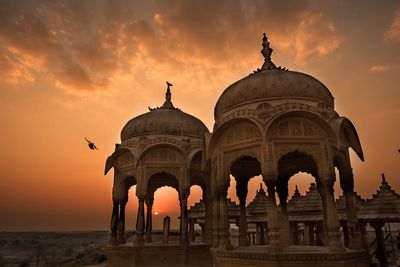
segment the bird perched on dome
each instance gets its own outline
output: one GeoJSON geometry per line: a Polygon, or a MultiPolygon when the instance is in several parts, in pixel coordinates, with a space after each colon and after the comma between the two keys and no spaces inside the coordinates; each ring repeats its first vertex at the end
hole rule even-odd
{"type": "Polygon", "coordinates": [[[90,149],[92,150],[96,149],[97,151],[98,149],[94,143],[90,141],[85,137],[85,139],[87,142],[90,149]]]}

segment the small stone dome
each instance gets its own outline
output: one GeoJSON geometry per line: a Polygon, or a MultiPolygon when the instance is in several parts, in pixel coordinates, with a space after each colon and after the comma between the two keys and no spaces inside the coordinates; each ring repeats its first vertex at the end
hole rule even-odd
{"type": "Polygon", "coordinates": [[[306,99],[323,102],[328,106],[333,108],[334,104],[334,99],[328,88],[318,80],[309,75],[302,73],[293,71],[289,71],[283,68],[277,67],[273,64],[270,57],[272,50],[269,46],[268,40],[264,33],[263,44],[263,48],[261,51],[265,59],[263,66],[254,73],[242,79],[227,87],[218,100],[214,110],[215,119],[219,115],[238,106],[252,102],[265,101],[273,99],[280,99],[297,98],[306,99]]]}
{"type": "Polygon", "coordinates": [[[162,106],[157,108],[149,108],[150,111],[144,114],[138,116],[128,121],[121,131],[121,140],[122,142],[133,137],[151,134],[165,134],[189,136],[203,138],[204,134],[209,132],[209,130],[201,120],[174,107],[171,101],[171,95],[169,86],[172,84],[167,83],[168,85],[166,96],[166,100],[162,106]]]}

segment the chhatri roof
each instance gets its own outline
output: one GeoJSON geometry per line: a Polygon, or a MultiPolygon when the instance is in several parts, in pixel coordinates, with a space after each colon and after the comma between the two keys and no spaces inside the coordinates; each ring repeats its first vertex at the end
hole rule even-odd
{"type": "MultiPolygon", "coordinates": [[[[346,214],[346,200],[344,195],[341,195],[336,201],[336,207],[339,215],[340,214],[346,214]]],[[[358,212],[359,209],[364,205],[365,201],[362,197],[355,192],[353,192],[353,202],[357,212],[358,212]]]]}
{"type": "Polygon", "coordinates": [[[288,208],[294,206],[296,206],[297,201],[299,201],[303,197],[300,193],[297,186],[296,184],[294,193],[292,197],[288,202],[288,208]]]}
{"type": "MultiPolygon", "coordinates": [[[[205,205],[203,200],[202,199],[198,202],[197,202],[189,208],[188,213],[188,218],[191,219],[204,219],[205,217],[205,205]]],[[[233,201],[229,198],[228,199],[228,213],[230,218],[240,217],[240,207],[233,201]]]]}
{"type": "Polygon", "coordinates": [[[248,214],[255,216],[259,215],[264,216],[266,216],[268,211],[268,199],[266,193],[262,187],[262,185],[260,182],[260,188],[257,192],[255,198],[247,205],[246,210],[248,214]]]}
{"type": "Polygon", "coordinates": [[[382,179],[381,184],[376,194],[372,195],[372,199],[368,199],[358,212],[358,218],[363,220],[372,221],[382,221],[389,222],[393,221],[400,222],[400,195],[393,190],[386,180],[384,174],[382,174],[382,179]]]}
{"type": "Polygon", "coordinates": [[[295,198],[298,199],[294,202],[292,200],[292,204],[288,207],[288,211],[291,212],[320,212],[323,210],[322,205],[322,201],[320,195],[318,191],[315,183],[311,183],[311,184],[308,190],[305,194],[304,196],[299,196],[295,198]]]}
{"type": "Polygon", "coordinates": [[[290,205],[288,205],[289,221],[303,221],[301,222],[310,221],[322,221],[322,201],[318,191],[315,183],[311,183],[310,187],[304,196],[296,196],[294,200],[292,200],[290,205]]]}
{"type": "Polygon", "coordinates": [[[248,76],[234,83],[224,90],[215,107],[214,112],[215,120],[219,115],[239,106],[249,104],[255,102],[263,102],[274,99],[305,99],[318,102],[322,102],[333,109],[334,103],[334,99],[328,88],[322,83],[313,77],[309,75],[300,72],[290,71],[284,68],[278,67],[271,61],[271,57],[272,49],[265,34],[264,34],[261,52],[264,58],[264,63],[261,68],[248,76]]]}
{"type": "Polygon", "coordinates": [[[204,134],[209,132],[208,129],[202,121],[195,117],[182,111],[179,109],[174,107],[171,100],[172,96],[170,89],[171,84],[167,82],[167,90],[164,103],[162,106],[154,108],[149,108],[149,112],[145,113],[134,118],[127,122],[127,123],[123,128],[121,132],[121,142],[133,137],[151,134],[165,134],[189,136],[203,138],[204,134]]]}

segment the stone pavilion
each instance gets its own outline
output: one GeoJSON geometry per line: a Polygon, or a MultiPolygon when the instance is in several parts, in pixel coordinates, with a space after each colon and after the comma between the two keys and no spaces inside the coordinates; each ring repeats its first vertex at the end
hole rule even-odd
{"type": "Polygon", "coordinates": [[[363,151],[355,128],[350,120],[338,114],[334,108],[334,97],[324,84],[312,76],[277,66],[271,60],[272,49],[264,33],[261,52],[265,60],[260,68],[226,88],[218,99],[214,109],[214,127],[211,133],[201,121],[175,107],[172,102],[169,83],[164,104],[128,121],[121,131],[121,141],[106,161],[105,173],[114,168],[114,178],[112,194],[113,204],[110,231],[110,244],[107,248],[108,266],[307,266],[340,266],[363,267],[369,266],[369,256],[357,217],[354,199],[354,181],[348,149],[353,149],[360,159],[364,160],[363,151]],[[288,180],[299,171],[311,174],[315,179],[312,191],[321,202],[322,218],[320,225],[323,236],[323,246],[297,245],[289,235],[291,227],[288,212],[288,180]],[[166,185],[175,188],[179,194],[180,210],[180,242],[167,244],[152,242],[152,206],[155,189],[166,185]],[[257,225],[259,230],[267,233],[268,242],[260,241],[254,247],[248,238],[247,217],[262,209],[258,208],[248,213],[245,203],[248,191],[248,181],[255,176],[261,176],[267,187],[267,223],[257,225]],[[199,185],[203,191],[204,218],[202,242],[191,243],[188,236],[188,216],[187,199],[192,185],[199,185]],[[128,200],[129,188],[135,185],[138,204],[136,230],[133,243],[125,243],[125,207],[128,200]],[[340,222],[333,192],[334,182],[340,183],[343,193],[347,226],[351,236],[346,249],[340,238],[340,222]],[[236,193],[240,202],[237,215],[231,218],[227,192],[231,175],[236,181],[236,193]],[[239,229],[238,246],[233,246],[230,237],[230,222],[236,219],[239,229]],[[336,180],[335,167],[340,173],[336,180]]]}

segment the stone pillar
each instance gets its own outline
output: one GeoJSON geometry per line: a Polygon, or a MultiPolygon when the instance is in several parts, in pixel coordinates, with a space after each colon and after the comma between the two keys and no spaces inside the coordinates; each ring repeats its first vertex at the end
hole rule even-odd
{"type": "Polygon", "coordinates": [[[303,245],[311,245],[310,240],[311,239],[310,236],[310,227],[308,223],[304,223],[303,226],[303,245]]]}
{"type": "Polygon", "coordinates": [[[190,220],[189,227],[189,238],[190,242],[195,242],[195,234],[194,221],[192,220],[190,220]]]}
{"type": "Polygon", "coordinates": [[[120,204],[119,216],[118,225],[118,240],[120,244],[125,244],[125,212],[126,202],[120,204]]]}
{"type": "Polygon", "coordinates": [[[335,179],[334,172],[325,177],[321,177],[320,186],[323,193],[323,197],[325,201],[325,206],[326,206],[325,210],[326,214],[327,236],[328,245],[331,251],[344,251],[343,245],[340,239],[339,227],[339,223],[337,211],[334,196],[334,191],[333,186],[335,179]]]}
{"type": "Polygon", "coordinates": [[[213,243],[212,241],[213,248],[217,248],[219,247],[220,237],[220,215],[219,196],[217,195],[215,195],[212,200],[213,204],[212,209],[213,207],[213,212],[214,216],[212,218],[212,225],[213,243]]]}
{"type": "Polygon", "coordinates": [[[321,222],[319,222],[315,224],[314,229],[315,236],[315,240],[314,244],[317,246],[323,246],[324,244],[324,224],[321,222]]]}
{"type": "Polygon", "coordinates": [[[260,232],[260,237],[259,244],[262,245],[266,245],[265,238],[265,228],[264,224],[260,224],[259,226],[260,230],[259,228],[260,232]]]}
{"type": "Polygon", "coordinates": [[[205,223],[202,227],[202,237],[201,242],[204,242],[210,245],[212,245],[213,235],[212,227],[213,221],[213,202],[210,189],[204,189],[203,192],[203,199],[205,206],[205,223]]]}
{"type": "Polygon", "coordinates": [[[118,202],[114,201],[113,204],[112,214],[111,218],[110,227],[110,239],[109,244],[113,246],[118,245],[117,233],[118,229],[119,211],[119,206],[118,202]]]}
{"type": "Polygon", "coordinates": [[[299,245],[299,233],[298,226],[297,222],[288,223],[290,224],[290,229],[291,239],[293,240],[293,244],[295,245],[299,245]]]}
{"type": "Polygon", "coordinates": [[[384,226],[384,223],[382,222],[371,222],[370,224],[375,230],[376,235],[377,247],[376,256],[380,262],[381,265],[379,266],[386,267],[388,266],[388,262],[387,255],[382,227],[384,226]]]}
{"type": "Polygon", "coordinates": [[[350,236],[349,233],[349,229],[346,221],[341,221],[340,224],[342,228],[343,238],[344,247],[347,248],[349,247],[350,236]]]}
{"type": "Polygon", "coordinates": [[[146,197],[147,214],[146,223],[146,242],[152,243],[152,208],[154,200],[154,198],[153,196],[150,196],[146,197]]]}
{"type": "MultiPolygon", "coordinates": [[[[255,244],[257,245],[260,245],[261,243],[260,228],[261,227],[257,222],[256,224],[256,228],[255,226],[256,232],[255,234],[256,236],[255,244]]],[[[252,245],[254,245],[253,243],[252,245]]]]}
{"type": "Polygon", "coordinates": [[[180,218],[180,245],[183,246],[187,246],[189,245],[188,232],[188,222],[187,213],[188,215],[187,208],[187,199],[189,194],[189,190],[187,189],[182,189],[180,193],[180,207],[181,211],[180,218]]]}
{"type": "Polygon", "coordinates": [[[362,234],[360,224],[357,218],[356,209],[354,203],[354,198],[355,194],[354,189],[354,180],[352,170],[348,169],[349,170],[341,170],[340,172],[341,180],[340,178],[341,183],[341,187],[345,198],[346,205],[346,209],[347,225],[350,231],[351,236],[350,241],[348,247],[354,249],[367,249],[366,242],[362,234]]]}
{"type": "Polygon", "coordinates": [[[277,252],[281,251],[280,240],[280,229],[279,222],[278,213],[275,194],[275,185],[277,180],[277,176],[273,175],[265,176],[263,174],[263,179],[267,186],[268,198],[268,228],[269,250],[272,252],[277,252]]]}
{"type": "Polygon", "coordinates": [[[240,202],[240,210],[239,231],[239,246],[249,246],[249,241],[247,237],[248,226],[247,226],[246,205],[246,199],[248,191],[248,178],[244,177],[238,177],[236,180],[236,192],[240,202]]]}
{"type": "Polygon", "coordinates": [[[206,234],[207,236],[205,226],[204,224],[199,224],[200,228],[201,228],[200,241],[200,242],[204,243],[208,243],[207,242],[206,238],[207,240],[206,234]]]}
{"type": "Polygon", "coordinates": [[[219,242],[219,249],[224,250],[228,250],[232,249],[232,246],[229,237],[229,230],[230,226],[229,221],[228,206],[227,191],[227,187],[221,185],[218,189],[219,199],[219,220],[220,224],[219,237],[220,235],[219,242]]]}
{"type": "Polygon", "coordinates": [[[279,177],[277,183],[277,193],[280,201],[281,213],[281,219],[280,240],[282,245],[285,246],[292,244],[289,221],[287,209],[288,187],[288,181],[287,179],[283,177],[279,177]]]}
{"type": "Polygon", "coordinates": [[[135,245],[138,246],[143,246],[144,244],[144,229],[145,225],[144,212],[144,205],[145,197],[143,196],[138,196],[138,210],[137,217],[136,230],[136,234],[135,245]]]}

